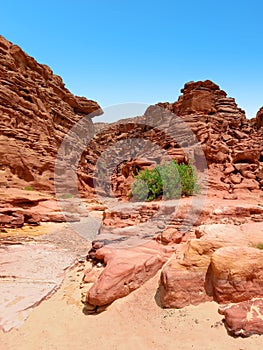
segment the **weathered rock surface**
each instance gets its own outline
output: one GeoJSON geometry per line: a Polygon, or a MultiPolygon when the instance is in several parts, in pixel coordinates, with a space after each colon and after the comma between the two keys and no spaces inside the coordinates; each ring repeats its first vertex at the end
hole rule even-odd
{"type": "MultiPolygon", "coordinates": [[[[0,113],[1,117],[0,156],[1,160],[0,187],[17,187],[22,189],[26,186],[44,191],[53,191],[54,169],[54,163],[58,147],[65,135],[74,124],[86,115],[92,114],[101,114],[101,110],[97,103],[82,97],[77,97],[70,93],[59,76],[55,75],[49,67],[38,63],[19,48],[0,36],[0,113]]],[[[92,131],[92,120],[88,123],[92,131]]]]}
{"type": "Polygon", "coordinates": [[[213,300],[212,291],[206,280],[207,270],[205,269],[185,266],[176,259],[171,259],[168,265],[165,266],[161,274],[159,294],[160,294],[160,302],[163,307],[174,308],[182,308],[188,305],[197,305],[204,302],[213,300]]]}
{"type": "Polygon", "coordinates": [[[220,314],[224,315],[227,329],[231,335],[247,337],[256,334],[263,335],[263,299],[254,299],[234,304],[220,306],[219,311],[220,314]]]}
{"type": "Polygon", "coordinates": [[[259,249],[251,247],[225,247],[220,249],[219,249],[212,255],[211,262],[211,279],[213,287],[214,295],[215,300],[219,303],[235,303],[257,298],[263,297],[263,252],[259,249]]]}
{"type": "Polygon", "coordinates": [[[252,224],[239,225],[241,226],[223,224],[203,225],[196,229],[196,235],[198,238],[190,240],[184,254],[182,260],[173,259],[166,265],[162,271],[160,283],[160,296],[161,302],[164,307],[173,307],[180,308],[190,304],[196,304],[210,300],[215,300],[221,303],[226,302],[247,300],[242,299],[247,292],[249,298],[256,297],[259,292],[262,278],[260,268],[262,253],[259,249],[250,247],[261,243],[263,239],[262,223],[252,224]],[[231,275],[231,269],[230,258],[227,264],[227,252],[232,258],[233,265],[239,255],[240,257],[239,273],[234,265],[233,272],[231,275]],[[218,265],[222,264],[221,268],[216,269],[212,262],[217,262],[218,265]],[[251,266],[249,262],[251,253],[255,258],[258,263],[256,266],[254,258],[251,258],[251,266]],[[234,295],[235,287],[240,289],[240,294],[234,295]],[[227,278],[219,280],[217,276],[221,276],[220,273],[227,278]],[[242,274],[245,281],[243,284],[241,279],[242,274]],[[225,276],[230,270],[230,277],[225,276]],[[225,251],[226,257],[221,256],[225,251]],[[249,289],[244,293],[245,287],[249,289]],[[225,271],[223,266],[226,262],[225,271]]]}
{"type": "MultiPolygon", "coordinates": [[[[262,220],[263,214],[262,205],[234,205],[230,200],[239,199],[241,193],[258,195],[263,189],[263,136],[262,107],[253,121],[247,120],[244,113],[230,97],[213,82],[208,80],[186,83],[177,102],[171,103],[160,103],[149,107],[143,116],[128,119],[112,124],[98,123],[95,127],[96,135],[85,150],[82,132],[67,141],[74,147],[65,148],[65,163],[61,162],[57,172],[61,174],[59,184],[63,188],[70,190],[72,175],[64,165],[72,155],[80,162],[77,166],[78,186],[84,196],[92,197],[96,192],[103,197],[113,194],[120,199],[128,200],[133,176],[146,168],[151,169],[164,160],[176,159],[180,163],[188,163],[193,157],[198,171],[203,171],[208,164],[208,182],[210,194],[223,197],[229,201],[229,205],[208,205],[199,212],[200,207],[195,205],[191,214],[198,213],[196,221],[186,215],[191,204],[186,198],[182,205],[167,203],[163,207],[158,203],[130,203],[119,208],[110,207],[105,210],[99,238],[95,240],[89,255],[96,263],[100,260],[101,267],[86,273],[85,280],[94,283],[87,294],[86,303],[93,307],[104,306],[136,289],[159,271],[172,253],[177,252],[162,271],[160,285],[160,300],[164,307],[181,307],[213,299],[221,303],[242,302],[234,306],[224,308],[224,312],[229,329],[235,334],[249,335],[253,333],[262,333],[262,301],[254,301],[253,297],[262,297],[262,251],[252,247],[263,242],[262,220]],[[194,148],[195,138],[199,141],[204,153],[194,148]],[[77,159],[79,144],[85,152],[77,159]],[[183,225],[188,228],[187,232],[179,230],[183,225]]],[[[5,190],[0,201],[0,227],[18,228],[25,224],[36,225],[43,221],[77,221],[86,214],[74,198],[68,199],[66,191],[62,213],[53,197],[43,196],[33,191],[54,192],[54,164],[59,146],[71,127],[88,115],[86,127],[92,136],[94,128],[90,117],[100,114],[101,110],[96,102],[72,95],[65,87],[60,77],[54,75],[49,67],[39,64],[20,49],[0,36],[0,111],[1,117],[0,156],[0,187],[5,190]],[[23,193],[8,193],[10,187],[30,190],[30,195],[23,193]]],[[[68,259],[61,250],[57,253],[51,246],[34,246],[28,256],[37,262],[38,270],[28,271],[28,264],[23,260],[28,248],[14,246],[2,249],[2,265],[6,265],[1,278],[2,289],[9,297],[2,298],[1,327],[7,330],[18,324],[17,317],[25,318],[27,309],[39,302],[59,286],[61,279],[61,269],[68,266],[68,259]],[[22,294],[18,301],[13,299],[11,278],[19,282],[18,292],[22,294]],[[55,257],[52,264],[46,259],[49,252],[55,257]],[[46,279],[45,269],[53,279],[46,279]],[[8,305],[11,317],[7,316],[6,309],[8,305]]],[[[105,205],[99,205],[100,210],[105,209],[105,205]]]]}
{"type": "Polygon", "coordinates": [[[161,245],[153,241],[151,241],[144,244],[132,247],[123,247],[105,246],[97,250],[95,254],[95,259],[102,261],[106,266],[87,294],[86,299],[86,303],[96,306],[106,305],[119,298],[126,296],[134,290],[138,288],[149,279],[154,276],[167,260],[172,252],[163,248],[161,245]]]}
{"type": "MultiPolygon", "coordinates": [[[[227,202],[224,201],[220,203],[212,198],[204,202],[202,196],[196,196],[195,199],[191,198],[182,198],[178,200],[157,201],[153,202],[121,203],[109,206],[103,214],[103,221],[99,232],[117,232],[117,228],[121,232],[123,228],[130,227],[136,227],[143,223],[156,223],[156,227],[160,228],[159,232],[163,232],[166,229],[177,229],[181,228],[183,224],[193,227],[199,226],[202,224],[232,224],[236,225],[251,221],[263,221],[263,206],[254,204],[236,202],[231,195],[227,202]]],[[[200,226],[199,236],[202,235],[202,229],[200,226]]],[[[230,226],[232,228],[237,226],[230,226]]]]}
{"type": "Polygon", "coordinates": [[[16,228],[21,227],[25,224],[30,225],[38,225],[42,222],[69,222],[80,221],[81,217],[88,216],[88,210],[83,207],[78,206],[74,198],[63,199],[63,204],[57,202],[54,196],[44,194],[37,191],[27,191],[14,188],[1,188],[0,193],[1,197],[0,202],[0,228],[6,227],[7,228],[16,228]]]}

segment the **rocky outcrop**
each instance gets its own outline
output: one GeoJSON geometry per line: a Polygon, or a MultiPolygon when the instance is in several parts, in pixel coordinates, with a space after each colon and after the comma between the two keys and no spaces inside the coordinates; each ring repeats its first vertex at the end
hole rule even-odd
{"type": "Polygon", "coordinates": [[[88,210],[84,207],[80,207],[74,198],[70,198],[60,199],[60,206],[54,197],[37,191],[27,191],[14,188],[2,188],[0,191],[0,228],[17,228],[21,227],[25,224],[33,226],[38,225],[42,222],[73,222],[80,221],[81,217],[88,217],[88,210]],[[63,213],[61,210],[61,206],[63,206],[63,213]]]}
{"type": "MultiPolygon", "coordinates": [[[[0,111],[1,119],[0,156],[1,160],[0,169],[0,187],[16,187],[22,189],[26,186],[43,191],[54,191],[53,185],[54,175],[54,163],[59,145],[71,127],[82,118],[87,115],[99,115],[101,111],[97,103],[82,97],[74,96],[65,86],[61,78],[53,73],[49,67],[38,63],[18,46],[11,43],[0,36],[0,111]]],[[[92,130],[92,122],[90,118],[88,127],[92,130]]]]}
{"type": "Polygon", "coordinates": [[[148,278],[144,268],[149,256],[144,254],[146,246],[148,251],[152,256],[152,265],[150,269],[154,273],[160,269],[159,262],[154,258],[162,252],[170,253],[175,251],[175,254],[161,272],[160,293],[160,299],[162,306],[180,308],[190,304],[198,304],[205,301],[214,300],[221,301],[215,298],[216,282],[212,280],[211,270],[212,255],[223,247],[244,246],[249,247],[261,243],[263,235],[261,221],[262,221],[263,207],[258,205],[237,203],[234,199],[229,206],[224,205],[219,206],[217,201],[213,200],[208,201],[199,219],[212,224],[196,224],[188,228],[187,233],[181,230],[182,223],[189,208],[190,198],[184,198],[180,207],[178,201],[167,201],[160,209],[160,202],[146,203],[121,203],[113,209],[106,209],[100,231],[87,257],[94,262],[94,269],[88,272],[87,279],[91,276],[94,283],[86,297],[86,302],[95,306],[102,306],[130,293],[134,288],[127,288],[127,282],[132,274],[132,286],[138,287],[148,278]],[[106,265],[98,277],[97,263],[106,265]],[[261,219],[259,223],[252,222],[257,219],[261,219]],[[94,274],[99,278],[94,279],[94,274]],[[232,222],[228,224],[220,222],[232,222]]]}
{"type": "Polygon", "coordinates": [[[222,116],[226,122],[228,121],[237,126],[241,124],[240,123],[245,121],[244,111],[237,107],[233,98],[227,98],[227,94],[216,84],[208,80],[205,81],[191,82],[185,84],[184,88],[180,91],[184,94],[179,97],[178,101],[173,104],[173,112],[177,115],[181,116],[194,114],[207,115],[211,115],[218,114],[222,113],[222,116]],[[233,114],[236,116],[234,121],[233,114]]]}
{"type": "Polygon", "coordinates": [[[231,224],[230,229],[230,234],[234,229],[239,229],[237,225],[243,224],[247,222],[253,222],[263,221],[263,209],[262,205],[251,204],[235,202],[237,198],[226,198],[227,202],[225,200],[221,203],[209,198],[206,204],[201,200],[195,203],[193,202],[193,198],[189,197],[178,200],[168,200],[163,202],[159,201],[147,202],[135,202],[121,203],[109,206],[103,213],[103,217],[102,224],[100,228],[100,233],[109,232],[122,232],[124,228],[132,228],[144,223],[149,225],[150,222],[155,222],[157,228],[159,224],[162,233],[161,238],[169,234],[169,230],[179,230],[183,224],[187,225],[192,229],[196,230],[196,234],[199,238],[204,235],[203,228],[202,224],[209,224],[209,227],[213,228],[213,224],[224,224],[222,232],[225,229],[228,233],[228,228],[225,224],[231,224]]]}
{"type": "Polygon", "coordinates": [[[39,225],[41,218],[39,214],[39,213],[29,210],[21,210],[21,208],[17,208],[11,207],[12,208],[8,208],[0,209],[0,229],[1,227],[12,228],[17,228],[21,227],[26,223],[30,225],[39,225]]]}

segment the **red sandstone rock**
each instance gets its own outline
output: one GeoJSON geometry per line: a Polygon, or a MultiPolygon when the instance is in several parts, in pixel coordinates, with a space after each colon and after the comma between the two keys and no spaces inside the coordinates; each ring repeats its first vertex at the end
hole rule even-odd
{"type": "MultiPolygon", "coordinates": [[[[144,116],[129,119],[107,125],[99,129],[99,133],[94,140],[94,145],[84,152],[84,157],[87,163],[80,166],[83,173],[87,173],[89,177],[93,177],[93,169],[100,154],[111,145],[115,145],[122,140],[133,139],[147,139],[159,146],[164,151],[163,155],[158,148],[149,150],[140,146],[133,145],[132,152],[130,148],[115,147],[112,155],[106,160],[106,164],[111,164],[113,159],[121,157],[121,164],[113,167],[110,182],[115,196],[123,200],[129,199],[130,187],[133,180],[133,176],[138,170],[158,164],[159,160],[177,159],[178,162],[188,162],[187,151],[191,150],[191,136],[183,127],[178,137],[178,121],[171,112],[180,117],[195,134],[202,146],[209,168],[209,187],[218,190],[224,190],[230,193],[238,193],[241,189],[245,191],[258,191],[262,186],[263,180],[256,176],[261,170],[260,159],[263,148],[261,131],[253,128],[253,121],[247,120],[244,112],[238,107],[233,98],[227,97],[225,92],[220,89],[217,85],[210,81],[186,83],[178,102],[172,103],[160,103],[147,109],[144,116]],[[252,166],[248,171],[242,172],[237,165],[241,163],[245,166],[252,166]],[[97,154],[92,150],[96,144],[97,154]],[[176,140],[172,139],[174,134],[176,140]],[[155,128],[149,125],[154,124],[155,128]]],[[[195,154],[197,165],[202,159],[201,155],[195,154]]],[[[102,185],[99,189],[102,195],[106,190],[102,185]]]]}
{"type": "MultiPolygon", "coordinates": [[[[96,102],[75,96],[66,89],[61,78],[55,75],[49,67],[38,63],[19,48],[0,36],[0,98],[1,130],[0,149],[1,167],[0,184],[4,187],[13,187],[24,188],[25,186],[46,191],[53,190],[54,168],[54,162],[58,147],[69,129],[84,116],[93,112],[101,113],[96,102]]],[[[92,121],[89,125],[92,129],[92,121]]]]}
{"type": "Polygon", "coordinates": [[[238,163],[245,162],[251,164],[255,164],[259,161],[260,155],[260,150],[254,149],[252,150],[246,150],[236,151],[233,155],[233,161],[234,163],[238,163]]]}
{"type": "MultiPolygon", "coordinates": [[[[191,239],[185,251],[184,256],[181,260],[172,260],[164,268],[161,274],[160,285],[160,298],[162,306],[180,308],[192,304],[196,304],[215,299],[220,302],[224,300],[231,301],[231,292],[234,293],[229,286],[229,294],[227,288],[229,282],[225,280],[226,290],[222,291],[218,289],[218,294],[214,288],[219,288],[223,282],[214,280],[211,264],[211,259],[215,256],[214,260],[218,261],[218,265],[225,263],[226,271],[230,263],[225,256],[216,259],[217,253],[228,249],[233,252],[233,262],[243,249],[252,250],[251,254],[255,253],[257,257],[262,256],[263,252],[254,248],[242,248],[245,247],[256,245],[262,241],[263,233],[262,225],[252,224],[247,224],[243,226],[216,224],[211,225],[203,225],[197,228],[196,233],[197,239],[191,239]],[[250,227],[254,227],[253,231],[250,227]]],[[[246,287],[251,288],[247,293],[251,296],[255,292],[260,290],[255,280],[255,287],[250,279],[246,287]]],[[[240,258],[240,270],[244,264],[244,269],[251,264],[246,262],[249,256],[244,254],[243,260],[240,258]]],[[[258,265],[260,267],[260,262],[256,258],[258,265]]],[[[254,278],[262,278],[258,276],[254,278]]],[[[251,259],[251,262],[256,260],[251,259]]]]}
{"type": "Polygon", "coordinates": [[[192,305],[197,305],[203,302],[209,301],[213,300],[211,288],[206,282],[207,269],[196,269],[195,267],[191,268],[184,266],[179,262],[174,259],[167,264],[162,271],[161,275],[160,284],[160,302],[163,307],[174,308],[181,308],[191,304],[192,305]]]}
{"type": "Polygon", "coordinates": [[[258,128],[259,126],[259,128],[263,126],[263,107],[261,107],[259,111],[257,113],[256,118],[256,122],[258,128]]]}
{"type": "Polygon", "coordinates": [[[225,316],[226,326],[230,334],[237,336],[247,337],[256,334],[263,335],[263,299],[252,299],[254,300],[245,301],[240,303],[223,306],[219,307],[219,313],[225,316]]]}
{"type": "MultiPolygon", "coordinates": [[[[178,125],[171,112],[183,118],[184,121],[196,135],[203,147],[211,174],[209,185],[226,191],[257,190],[263,186],[263,180],[260,176],[260,159],[263,149],[261,131],[253,128],[253,122],[246,120],[244,112],[237,106],[234,99],[229,97],[213,82],[207,80],[187,83],[182,90],[183,94],[176,103],[161,103],[149,107],[144,116],[128,119],[125,123],[99,124],[99,132],[81,158],[78,171],[80,188],[85,195],[93,193],[94,168],[99,157],[105,149],[119,141],[130,139],[146,139],[152,141],[167,153],[167,158],[174,158],[181,162],[187,162],[188,158],[185,152],[191,142],[191,136],[182,130],[179,139],[174,140],[169,136],[177,135],[178,125]],[[252,181],[236,183],[235,179],[229,179],[228,175],[233,173],[233,165],[239,161],[257,164],[254,169],[240,175],[252,181]],[[226,178],[222,179],[222,169],[220,169],[221,176],[215,176],[213,164],[224,165],[226,178]],[[149,125],[148,120],[152,120],[155,127],[149,125]]],[[[58,147],[68,130],[85,115],[92,112],[101,113],[97,104],[84,98],[73,96],[65,87],[60,77],[54,75],[49,67],[37,63],[33,58],[28,56],[17,46],[0,37],[0,73],[1,77],[0,88],[0,110],[2,114],[2,138],[0,142],[0,153],[2,165],[0,179],[1,185],[6,187],[13,186],[22,188],[26,186],[43,190],[52,190],[54,161],[58,147]]],[[[158,149],[142,148],[140,144],[131,146],[135,156],[131,156],[131,148],[114,150],[105,164],[110,164],[120,153],[127,160],[116,166],[112,173],[111,186],[117,197],[127,199],[130,192],[130,186],[133,180],[132,174],[138,170],[153,166],[158,163],[158,159],[165,159],[164,154],[160,154],[158,149]]],[[[102,194],[106,191],[101,183],[98,187],[102,194]]],[[[261,112],[259,111],[257,121],[261,121],[261,112]]],[[[65,174],[65,184],[67,184],[67,174],[65,174]]],[[[73,140],[77,145],[79,140],[73,140]]],[[[92,130],[91,120],[89,125],[92,130]]]]}
{"type": "Polygon", "coordinates": [[[242,183],[236,184],[232,187],[236,190],[245,190],[247,189],[251,191],[254,190],[259,190],[260,186],[260,185],[255,179],[251,179],[252,178],[248,179],[243,179],[242,183]]]}
{"type": "Polygon", "coordinates": [[[21,227],[25,224],[32,225],[38,225],[42,222],[73,222],[80,221],[80,217],[88,216],[88,210],[74,207],[74,199],[64,199],[63,206],[64,211],[62,213],[57,201],[50,196],[45,195],[36,191],[26,191],[13,188],[14,189],[1,189],[0,192],[1,196],[0,201],[0,227],[14,228],[21,227]]]}
{"type": "Polygon", "coordinates": [[[162,243],[166,244],[170,243],[174,243],[178,244],[182,241],[184,234],[185,233],[181,232],[174,228],[167,228],[167,229],[162,232],[162,233],[158,235],[157,239],[160,239],[162,243]]]}
{"type": "Polygon", "coordinates": [[[215,105],[216,101],[216,97],[223,97],[227,96],[224,92],[219,90],[219,86],[215,84],[208,80],[203,82],[191,82],[187,83],[181,91],[184,94],[179,99],[177,103],[174,104],[174,113],[180,115],[184,115],[194,113],[204,113],[206,114],[211,113],[211,114],[216,112],[216,107],[215,105]],[[217,92],[220,91],[219,95],[217,96],[215,92],[217,92]]]}
{"type": "Polygon", "coordinates": [[[18,228],[23,226],[24,224],[24,216],[20,211],[20,213],[13,211],[8,211],[4,214],[0,214],[0,227],[13,228],[18,228]]]}
{"type": "Polygon", "coordinates": [[[101,269],[94,267],[95,268],[86,269],[88,270],[84,271],[83,282],[88,283],[95,283],[97,280],[102,271],[101,270],[101,269]]]}
{"type": "Polygon", "coordinates": [[[211,262],[211,279],[213,285],[215,300],[220,303],[233,303],[249,300],[255,297],[263,297],[263,272],[262,268],[263,264],[263,253],[260,249],[249,247],[226,247],[219,249],[212,255],[211,262]]]}
{"type": "Polygon", "coordinates": [[[152,241],[143,245],[127,248],[120,248],[112,246],[106,246],[101,248],[96,251],[95,256],[98,260],[103,260],[106,266],[102,273],[86,295],[86,302],[89,304],[99,306],[106,305],[117,299],[125,296],[141,286],[145,282],[156,274],[157,272],[167,260],[169,254],[157,243],[152,241]]]}

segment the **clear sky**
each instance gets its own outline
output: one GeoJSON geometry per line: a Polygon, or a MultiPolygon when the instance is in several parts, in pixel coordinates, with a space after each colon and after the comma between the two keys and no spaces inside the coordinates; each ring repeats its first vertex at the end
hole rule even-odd
{"type": "Polygon", "coordinates": [[[211,79],[236,100],[240,107],[246,110],[248,117],[253,117],[263,104],[263,27],[262,23],[263,0],[179,0],[146,1],[132,0],[74,0],[33,1],[27,0],[0,1],[0,33],[10,41],[19,45],[25,51],[39,62],[49,65],[55,73],[62,77],[67,87],[75,94],[95,100],[103,107],[121,103],[136,102],[149,104],[164,101],[176,101],[180,91],[186,81],[211,79]]]}

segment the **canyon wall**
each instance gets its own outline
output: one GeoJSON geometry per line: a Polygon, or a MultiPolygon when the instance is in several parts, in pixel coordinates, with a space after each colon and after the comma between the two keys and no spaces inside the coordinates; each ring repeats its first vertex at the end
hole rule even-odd
{"type": "MultiPolygon", "coordinates": [[[[83,117],[87,115],[95,116],[101,114],[100,106],[95,102],[82,97],[74,96],[65,86],[61,78],[53,73],[48,66],[37,63],[35,59],[29,56],[19,47],[0,36],[0,131],[0,187],[17,187],[21,189],[27,187],[44,191],[53,191],[54,169],[54,163],[59,145],[70,128],[83,117]]],[[[93,126],[90,118],[89,126],[92,132],[93,126]]]]}

